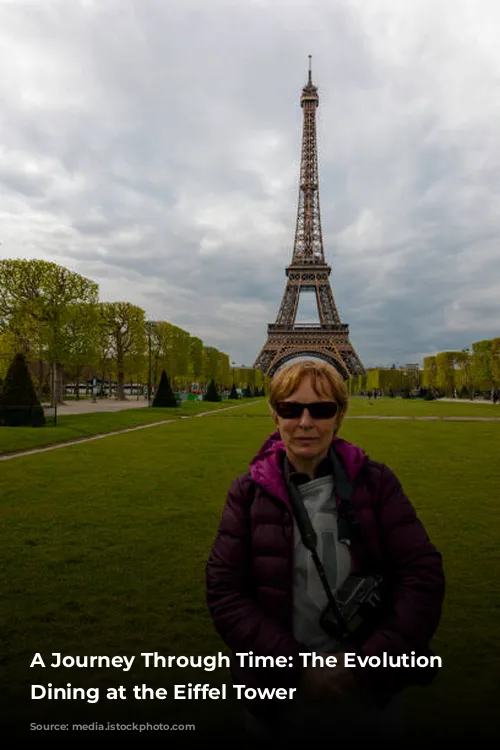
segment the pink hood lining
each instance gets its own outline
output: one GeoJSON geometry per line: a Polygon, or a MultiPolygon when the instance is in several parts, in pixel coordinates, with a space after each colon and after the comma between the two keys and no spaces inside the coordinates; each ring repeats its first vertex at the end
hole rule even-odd
{"type": "MultiPolygon", "coordinates": [[[[283,501],[289,506],[288,495],[283,477],[282,466],[285,453],[285,446],[278,431],[274,431],[266,440],[250,463],[249,468],[251,479],[268,493],[283,501]]],[[[362,449],[340,438],[334,437],[332,444],[335,450],[343,461],[350,481],[353,482],[366,459],[366,455],[362,449]]]]}

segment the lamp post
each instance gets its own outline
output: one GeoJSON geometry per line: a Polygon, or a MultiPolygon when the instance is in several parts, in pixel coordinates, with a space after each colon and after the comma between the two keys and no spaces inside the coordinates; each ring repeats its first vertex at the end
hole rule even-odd
{"type": "Polygon", "coordinates": [[[234,371],[235,365],[235,361],[233,360],[231,364],[232,366],[232,384],[234,388],[235,382],[235,369],[234,371]]]}

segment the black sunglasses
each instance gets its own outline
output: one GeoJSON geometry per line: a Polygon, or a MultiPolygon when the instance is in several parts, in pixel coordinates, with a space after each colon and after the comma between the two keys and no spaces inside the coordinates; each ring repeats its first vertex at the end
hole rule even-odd
{"type": "Polygon", "coordinates": [[[279,416],[284,419],[296,419],[300,418],[304,410],[307,409],[312,419],[324,420],[333,418],[338,413],[338,404],[334,402],[323,401],[304,404],[299,402],[281,401],[276,404],[276,411],[279,416]]]}

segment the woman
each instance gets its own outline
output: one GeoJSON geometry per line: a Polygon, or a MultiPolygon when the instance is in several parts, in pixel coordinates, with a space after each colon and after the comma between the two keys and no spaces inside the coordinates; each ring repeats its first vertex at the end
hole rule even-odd
{"type": "Polygon", "coordinates": [[[299,743],[320,729],[353,738],[361,725],[371,731],[394,726],[390,718],[391,698],[409,685],[428,682],[426,670],[396,667],[345,666],[344,651],[361,657],[429,654],[428,645],[440,621],[444,590],[442,561],[392,470],[371,459],[359,448],[337,437],[349,403],[346,385],[335,369],[326,363],[299,361],[279,369],[270,385],[269,404],[277,428],[250,463],[248,472],[234,480],[229,490],[218,531],[207,565],[207,603],[216,629],[233,653],[232,674],[235,685],[297,688],[292,700],[252,700],[247,703],[249,728],[262,739],[293,738],[299,743]],[[333,611],[342,591],[361,576],[375,584],[375,614],[346,642],[342,610],[333,611]],[[288,668],[247,666],[237,654],[250,652],[255,656],[288,657],[288,668]],[[336,665],[305,662],[302,653],[337,656],[336,665]],[[315,536],[317,542],[315,563],[310,545],[315,536]]]}

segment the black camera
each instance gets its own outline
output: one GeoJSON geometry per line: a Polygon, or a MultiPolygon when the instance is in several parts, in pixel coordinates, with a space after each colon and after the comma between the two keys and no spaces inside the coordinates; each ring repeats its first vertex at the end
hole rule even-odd
{"type": "Polygon", "coordinates": [[[371,575],[363,576],[355,574],[350,574],[334,596],[335,604],[330,600],[320,618],[320,625],[327,634],[339,641],[350,640],[354,641],[363,640],[374,626],[379,616],[382,604],[382,575],[371,575]]]}

